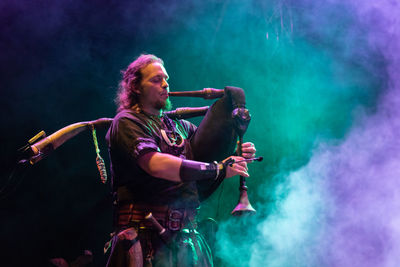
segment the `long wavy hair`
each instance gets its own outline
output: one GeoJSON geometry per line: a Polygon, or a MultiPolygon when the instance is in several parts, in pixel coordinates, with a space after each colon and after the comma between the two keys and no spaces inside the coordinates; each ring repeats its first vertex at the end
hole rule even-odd
{"type": "Polygon", "coordinates": [[[152,63],[157,62],[164,65],[163,60],[151,54],[142,54],[128,66],[126,70],[121,71],[122,79],[119,84],[117,95],[115,101],[118,107],[116,111],[121,111],[122,109],[126,109],[130,108],[136,104],[138,104],[138,96],[134,89],[140,89],[140,85],[142,80],[142,76],[141,69],[152,63]]]}

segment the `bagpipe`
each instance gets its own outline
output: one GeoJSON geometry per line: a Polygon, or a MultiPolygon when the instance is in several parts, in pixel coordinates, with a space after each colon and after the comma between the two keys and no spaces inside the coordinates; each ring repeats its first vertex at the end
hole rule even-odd
{"type": "MultiPolygon", "coordinates": [[[[170,111],[164,113],[172,119],[185,119],[198,116],[205,116],[190,140],[191,149],[194,160],[205,162],[220,161],[234,154],[237,146],[237,156],[242,154],[241,148],[243,141],[243,136],[246,131],[251,118],[249,111],[245,108],[245,95],[243,89],[235,87],[228,86],[223,89],[206,88],[199,91],[170,92],[168,96],[175,97],[201,97],[205,99],[219,99],[209,107],[191,108],[180,108],[170,111]]],[[[20,149],[20,152],[29,155],[27,160],[32,166],[60,146],[68,140],[87,129],[92,131],[93,139],[97,155],[96,161],[102,182],[105,183],[107,179],[107,174],[104,162],[100,155],[96,134],[96,128],[108,128],[113,119],[109,118],[101,118],[96,120],[76,123],[67,126],[46,137],[44,130],[29,140],[27,145],[20,149]]],[[[233,215],[251,214],[256,212],[248,200],[246,181],[245,177],[241,176],[239,190],[240,194],[238,203],[232,212],[233,215]]],[[[219,186],[222,180],[203,180],[197,182],[200,201],[207,199],[219,186]]],[[[245,161],[261,161],[262,157],[250,159],[245,161]]]]}

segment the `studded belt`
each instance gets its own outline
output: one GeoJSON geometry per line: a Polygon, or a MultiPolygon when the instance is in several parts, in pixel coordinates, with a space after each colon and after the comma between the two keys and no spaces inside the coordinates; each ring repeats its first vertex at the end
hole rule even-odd
{"type": "Polygon", "coordinates": [[[172,208],[166,205],[159,206],[155,205],[139,204],[126,204],[124,205],[119,205],[117,208],[117,227],[123,227],[131,225],[137,227],[141,229],[145,229],[152,228],[153,225],[145,219],[145,216],[151,212],[154,218],[164,227],[172,231],[178,231],[185,227],[196,228],[195,218],[197,214],[197,210],[193,208],[194,209],[182,208],[172,208]]]}

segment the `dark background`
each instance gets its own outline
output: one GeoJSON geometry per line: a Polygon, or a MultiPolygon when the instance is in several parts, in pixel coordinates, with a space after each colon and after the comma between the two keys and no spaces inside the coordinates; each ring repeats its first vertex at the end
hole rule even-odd
{"type": "MultiPolygon", "coordinates": [[[[109,184],[102,185],[95,164],[96,156],[90,131],[86,131],[70,140],[47,158],[32,167],[24,177],[20,175],[9,176],[17,159],[16,150],[42,129],[48,135],[72,123],[114,116],[116,107],[113,101],[122,70],[141,53],[153,53],[162,58],[169,74],[171,91],[197,90],[207,87],[222,88],[227,85],[242,87],[246,92],[248,107],[252,114],[252,121],[244,140],[256,142],[257,154],[265,157],[264,162],[252,164],[248,183],[250,199],[264,219],[275,206],[274,187],[285,180],[282,175],[307,164],[316,140],[339,140],[345,136],[353,121],[355,108],[362,107],[368,112],[374,112],[377,99],[385,90],[386,81],[385,62],[378,49],[366,41],[366,26],[354,18],[352,9],[339,4],[312,4],[307,1],[110,1],[81,1],[59,0],[16,1],[4,0],[0,2],[0,71],[1,141],[2,145],[1,164],[1,260],[3,266],[45,266],[48,258],[61,257],[71,261],[88,249],[94,253],[94,266],[102,266],[104,262],[102,248],[112,230],[112,216],[109,184]]],[[[212,216],[224,221],[236,204],[238,181],[232,178],[204,206],[201,217],[212,216]]],[[[172,100],[174,107],[211,105],[212,101],[185,98],[172,100]]],[[[106,129],[97,132],[103,158],[109,167],[104,138],[106,129]]]]}

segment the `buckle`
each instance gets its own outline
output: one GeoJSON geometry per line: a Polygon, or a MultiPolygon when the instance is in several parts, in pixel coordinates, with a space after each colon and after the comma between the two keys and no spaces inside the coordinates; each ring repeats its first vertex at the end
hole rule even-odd
{"type": "Polygon", "coordinates": [[[183,220],[184,214],[178,210],[170,210],[168,218],[168,228],[172,231],[177,231],[181,229],[181,221],[183,220]]]}

